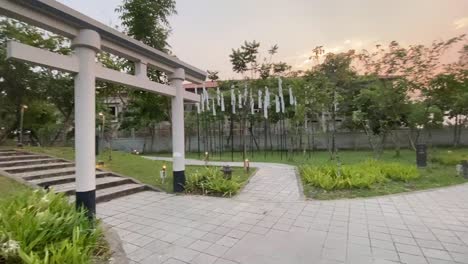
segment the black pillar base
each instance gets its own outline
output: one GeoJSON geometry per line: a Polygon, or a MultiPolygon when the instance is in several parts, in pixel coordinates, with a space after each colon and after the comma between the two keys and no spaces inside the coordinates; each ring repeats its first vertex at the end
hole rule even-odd
{"type": "Polygon", "coordinates": [[[173,174],[173,189],[175,193],[185,192],[185,185],[186,181],[185,176],[185,171],[174,171],[173,174]]]}
{"type": "Polygon", "coordinates": [[[92,191],[82,192],[76,192],[76,207],[77,209],[81,208],[85,208],[86,209],[88,218],[93,219],[94,219],[96,212],[96,192],[97,191],[93,190],[92,191]]]}

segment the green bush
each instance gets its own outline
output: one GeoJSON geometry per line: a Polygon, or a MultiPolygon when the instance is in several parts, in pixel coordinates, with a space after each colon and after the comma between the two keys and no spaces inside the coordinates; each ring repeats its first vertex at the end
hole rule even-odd
{"type": "Polygon", "coordinates": [[[185,188],[187,193],[196,193],[206,195],[211,194],[209,195],[230,196],[234,195],[240,190],[241,184],[233,180],[229,180],[224,178],[222,173],[218,168],[214,167],[212,168],[206,167],[200,171],[198,170],[193,173],[188,177],[185,188]]]}
{"type": "Polygon", "coordinates": [[[393,180],[407,181],[418,178],[420,176],[418,170],[414,167],[397,163],[386,163],[373,160],[363,162],[349,165],[344,165],[339,168],[335,165],[311,166],[307,165],[300,168],[301,175],[305,184],[309,184],[313,186],[321,188],[328,191],[332,190],[360,188],[370,188],[373,184],[393,180]]]}
{"type": "Polygon", "coordinates": [[[438,163],[442,165],[449,166],[454,166],[458,164],[463,160],[468,160],[468,152],[458,151],[453,151],[449,150],[447,151],[443,151],[435,153],[430,160],[433,162],[438,163]]]}
{"type": "Polygon", "coordinates": [[[84,210],[78,211],[71,205],[64,196],[52,193],[36,190],[35,191],[25,192],[1,201],[0,206],[0,263],[56,264],[63,263],[90,263],[94,256],[100,255],[102,240],[102,232],[94,227],[95,223],[88,220],[84,210]]]}
{"type": "Polygon", "coordinates": [[[413,166],[405,165],[398,163],[382,163],[381,166],[381,170],[384,175],[388,178],[394,180],[404,181],[407,182],[410,180],[416,179],[420,177],[420,176],[419,172],[417,168],[413,166]]]}

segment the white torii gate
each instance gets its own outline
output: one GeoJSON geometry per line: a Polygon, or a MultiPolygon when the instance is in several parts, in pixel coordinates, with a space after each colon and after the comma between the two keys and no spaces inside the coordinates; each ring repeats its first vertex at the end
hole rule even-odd
{"type": "Polygon", "coordinates": [[[188,80],[195,83],[202,83],[206,77],[206,73],[171,56],[135,40],[64,5],[52,0],[0,0],[0,14],[20,20],[72,39],[73,56],[65,56],[12,41],[7,43],[7,57],[75,74],[74,82],[75,114],[76,203],[78,207],[83,206],[87,208],[90,216],[95,215],[95,191],[96,187],[95,170],[95,83],[96,79],[132,87],[172,97],[172,130],[174,185],[174,192],[184,191],[185,177],[184,110],[184,99],[193,102],[199,102],[199,96],[193,93],[185,91],[183,87],[183,81],[188,80]],[[135,76],[106,68],[96,62],[96,54],[100,49],[125,58],[135,63],[135,76]],[[150,81],[147,76],[147,64],[169,75],[170,86],[150,81]]]}

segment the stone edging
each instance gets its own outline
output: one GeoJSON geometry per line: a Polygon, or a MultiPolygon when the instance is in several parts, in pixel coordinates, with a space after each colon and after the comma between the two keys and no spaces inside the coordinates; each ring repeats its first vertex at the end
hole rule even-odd
{"type": "Polygon", "coordinates": [[[111,226],[106,224],[102,221],[98,222],[101,226],[104,234],[104,237],[107,242],[109,246],[109,250],[111,251],[111,256],[108,263],[113,264],[128,264],[130,263],[127,257],[123,248],[122,242],[118,234],[111,226]]]}

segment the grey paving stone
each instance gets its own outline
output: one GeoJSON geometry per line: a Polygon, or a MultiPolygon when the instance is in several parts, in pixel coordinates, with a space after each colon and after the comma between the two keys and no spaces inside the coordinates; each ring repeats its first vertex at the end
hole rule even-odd
{"type": "Polygon", "coordinates": [[[207,249],[203,251],[210,255],[212,255],[218,257],[222,257],[226,252],[229,248],[221,245],[215,244],[214,244],[207,249]]]}
{"type": "Polygon", "coordinates": [[[211,264],[215,262],[218,258],[217,257],[202,253],[201,254],[196,257],[196,258],[191,261],[192,264],[211,264]]]}
{"type": "Polygon", "coordinates": [[[362,264],[373,263],[431,263],[464,263],[468,246],[468,184],[443,189],[373,198],[330,201],[305,201],[299,196],[295,198],[294,188],[282,186],[281,179],[271,179],[280,173],[289,174],[283,179],[297,179],[290,166],[267,168],[260,174],[255,175],[242,193],[233,199],[196,196],[177,196],[163,193],[143,192],[98,205],[106,212],[100,215],[104,222],[115,226],[124,243],[124,248],[133,263],[179,262],[186,263],[236,263],[240,264],[287,263],[330,263],[362,264]],[[142,237],[144,242],[138,242],[142,237]]]}
{"type": "Polygon", "coordinates": [[[435,249],[422,248],[423,254],[428,258],[432,258],[436,259],[447,260],[451,261],[452,259],[448,253],[447,251],[446,251],[435,249]]]}
{"type": "Polygon", "coordinates": [[[421,256],[419,256],[403,253],[399,253],[400,261],[405,264],[426,264],[428,263],[425,257],[421,256]]]}
{"type": "Polygon", "coordinates": [[[189,248],[195,250],[203,252],[206,249],[210,247],[213,243],[207,241],[199,240],[197,241],[196,241],[189,246],[189,248]]]}
{"type": "Polygon", "coordinates": [[[218,234],[212,233],[208,233],[202,237],[200,238],[203,240],[213,243],[215,243],[223,237],[223,236],[218,234]]]}

